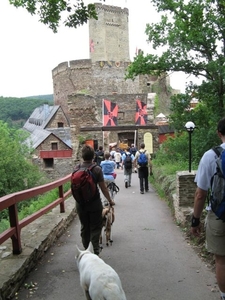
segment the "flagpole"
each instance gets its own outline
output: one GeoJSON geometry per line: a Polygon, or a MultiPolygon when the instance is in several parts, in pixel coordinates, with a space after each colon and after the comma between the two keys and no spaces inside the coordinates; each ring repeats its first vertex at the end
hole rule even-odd
{"type": "Polygon", "coordinates": [[[134,146],[136,147],[137,146],[136,141],[136,136],[137,130],[135,130],[134,137],[134,146]]]}

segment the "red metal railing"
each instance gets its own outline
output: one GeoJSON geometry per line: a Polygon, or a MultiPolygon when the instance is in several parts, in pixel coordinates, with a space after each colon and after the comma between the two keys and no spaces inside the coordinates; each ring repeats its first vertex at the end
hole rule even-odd
{"type": "Polygon", "coordinates": [[[66,212],[65,211],[64,199],[72,194],[70,188],[65,194],[63,191],[63,184],[64,184],[70,181],[71,174],[63,178],[53,182],[40,186],[30,189],[10,194],[0,198],[0,211],[8,208],[9,212],[9,216],[10,228],[6,230],[0,234],[0,245],[11,237],[12,241],[13,254],[19,254],[22,252],[21,241],[21,229],[52,209],[58,205],[60,205],[60,213],[66,212]],[[55,200],[50,204],[29,216],[19,221],[18,216],[17,207],[17,203],[31,198],[57,188],[58,187],[59,193],[59,198],[55,200]]]}

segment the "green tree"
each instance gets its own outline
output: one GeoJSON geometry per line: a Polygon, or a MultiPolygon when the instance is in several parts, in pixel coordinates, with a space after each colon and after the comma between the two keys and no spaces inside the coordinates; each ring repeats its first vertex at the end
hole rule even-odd
{"type": "Polygon", "coordinates": [[[14,129],[9,128],[7,124],[0,121],[0,137],[1,135],[0,144],[0,197],[17,191],[22,190],[33,187],[38,184],[41,177],[42,176],[38,170],[29,160],[29,152],[27,148],[23,143],[25,137],[22,131],[17,131],[14,129]]]}
{"type": "MultiPolygon", "coordinates": [[[[146,31],[149,41],[155,50],[162,49],[162,54],[149,54],[145,55],[141,53],[137,56],[132,64],[128,68],[126,78],[133,78],[140,74],[162,75],[166,73],[180,71],[197,77],[201,76],[203,79],[202,85],[198,86],[192,83],[188,86],[186,94],[190,97],[182,96],[187,105],[186,108],[190,107],[190,101],[193,96],[197,97],[200,102],[204,102],[208,109],[209,117],[213,114],[219,118],[224,115],[224,96],[225,90],[224,86],[225,66],[225,2],[222,0],[191,0],[187,1],[179,0],[152,0],[153,4],[161,15],[161,21],[158,23],[147,24],[146,31]]],[[[179,97],[178,101],[182,100],[179,97]]]]}
{"type": "Polygon", "coordinates": [[[16,7],[24,7],[30,14],[39,16],[39,21],[49,26],[53,31],[56,33],[63,15],[65,16],[64,22],[65,26],[72,27],[76,28],[77,26],[82,25],[88,21],[88,19],[92,18],[97,19],[97,14],[95,9],[95,5],[93,4],[84,5],[83,0],[76,0],[76,4],[71,4],[71,0],[44,0],[46,1],[40,0],[9,0],[10,4],[14,5],[16,7]]]}

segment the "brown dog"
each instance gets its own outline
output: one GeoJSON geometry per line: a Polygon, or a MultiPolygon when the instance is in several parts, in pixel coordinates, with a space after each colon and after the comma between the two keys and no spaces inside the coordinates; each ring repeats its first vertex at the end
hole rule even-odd
{"type": "MultiPolygon", "coordinates": [[[[106,238],[106,244],[108,247],[110,242],[111,246],[113,241],[112,238],[112,232],[111,228],[114,221],[115,220],[114,207],[110,207],[104,207],[102,212],[103,222],[103,228],[106,238]]],[[[100,246],[102,249],[102,243],[103,237],[101,233],[100,240],[100,246]]]]}

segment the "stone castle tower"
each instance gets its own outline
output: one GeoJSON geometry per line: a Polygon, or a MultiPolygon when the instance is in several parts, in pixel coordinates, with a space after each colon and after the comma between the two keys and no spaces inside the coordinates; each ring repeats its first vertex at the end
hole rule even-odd
{"type": "Polygon", "coordinates": [[[129,9],[100,4],[95,4],[98,16],[98,20],[89,20],[89,28],[90,58],[61,63],[52,70],[53,85],[54,93],[54,101],[55,105],[60,105],[70,121],[71,135],[71,140],[74,158],[78,152],[79,146],[79,136],[86,140],[90,139],[95,141],[106,149],[108,148],[111,142],[127,141],[128,145],[132,143],[139,144],[139,142],[145,140],[143,135],[148,134],[151,136],[149,144],[149,150],[152,154],[158,146],[158,130],[154,123],[154,94],[151,88],[159,79],[155,76],[143,75],[139,75],[133,80],[129,79],[125,80],[126,70],[130,63],[129,50],[129,33],[128,29],[129,21],[129,9]],[[107,99],[118,104],[119,109],[117,125],[115,129],[103,134],[102,111],[102,99],[107,99]],[[135,125],[136,100],[138,99],[147,104],[147,124],[143,128],[135,125]]]}
{"type": "Polygon", "coordinates": [[[103,61],[113,61],[117,62],[126,61],[130,61],[129,50],[129,34],[128,30],[129,18],[129,13],[127,8],[122,9],[119,7],[110,6],[106,6],[101,4],[95,4],[96,9],[98,16],[98,20],[92,19],[89,20],[89,30],[90,52],[90,57],[92,62],[103,61]]]}
{"type": "Polygon", "coordinates": [[[99,4],[95,4],[98,15],[98,20],[89,20],[89,27],[90,49],[90,59],[76,60],[60,63],[57,67],[52,70],[54,97],[54,103],[61,106],[66,114],[68,114],[68,96],[75,94],[82,94],[91,95],[102,100],[102,95],[125,94],[134,94],[132,95],[147,94],[149,91],[149,84],[155,82],[157,78],[145,75],[138,76],[135,80],[125,80],[126,69],[130,63],[129,52],[129,33],[128,29],[129,21],[129,12],[127,8],[123,8],[99,4]]]}

